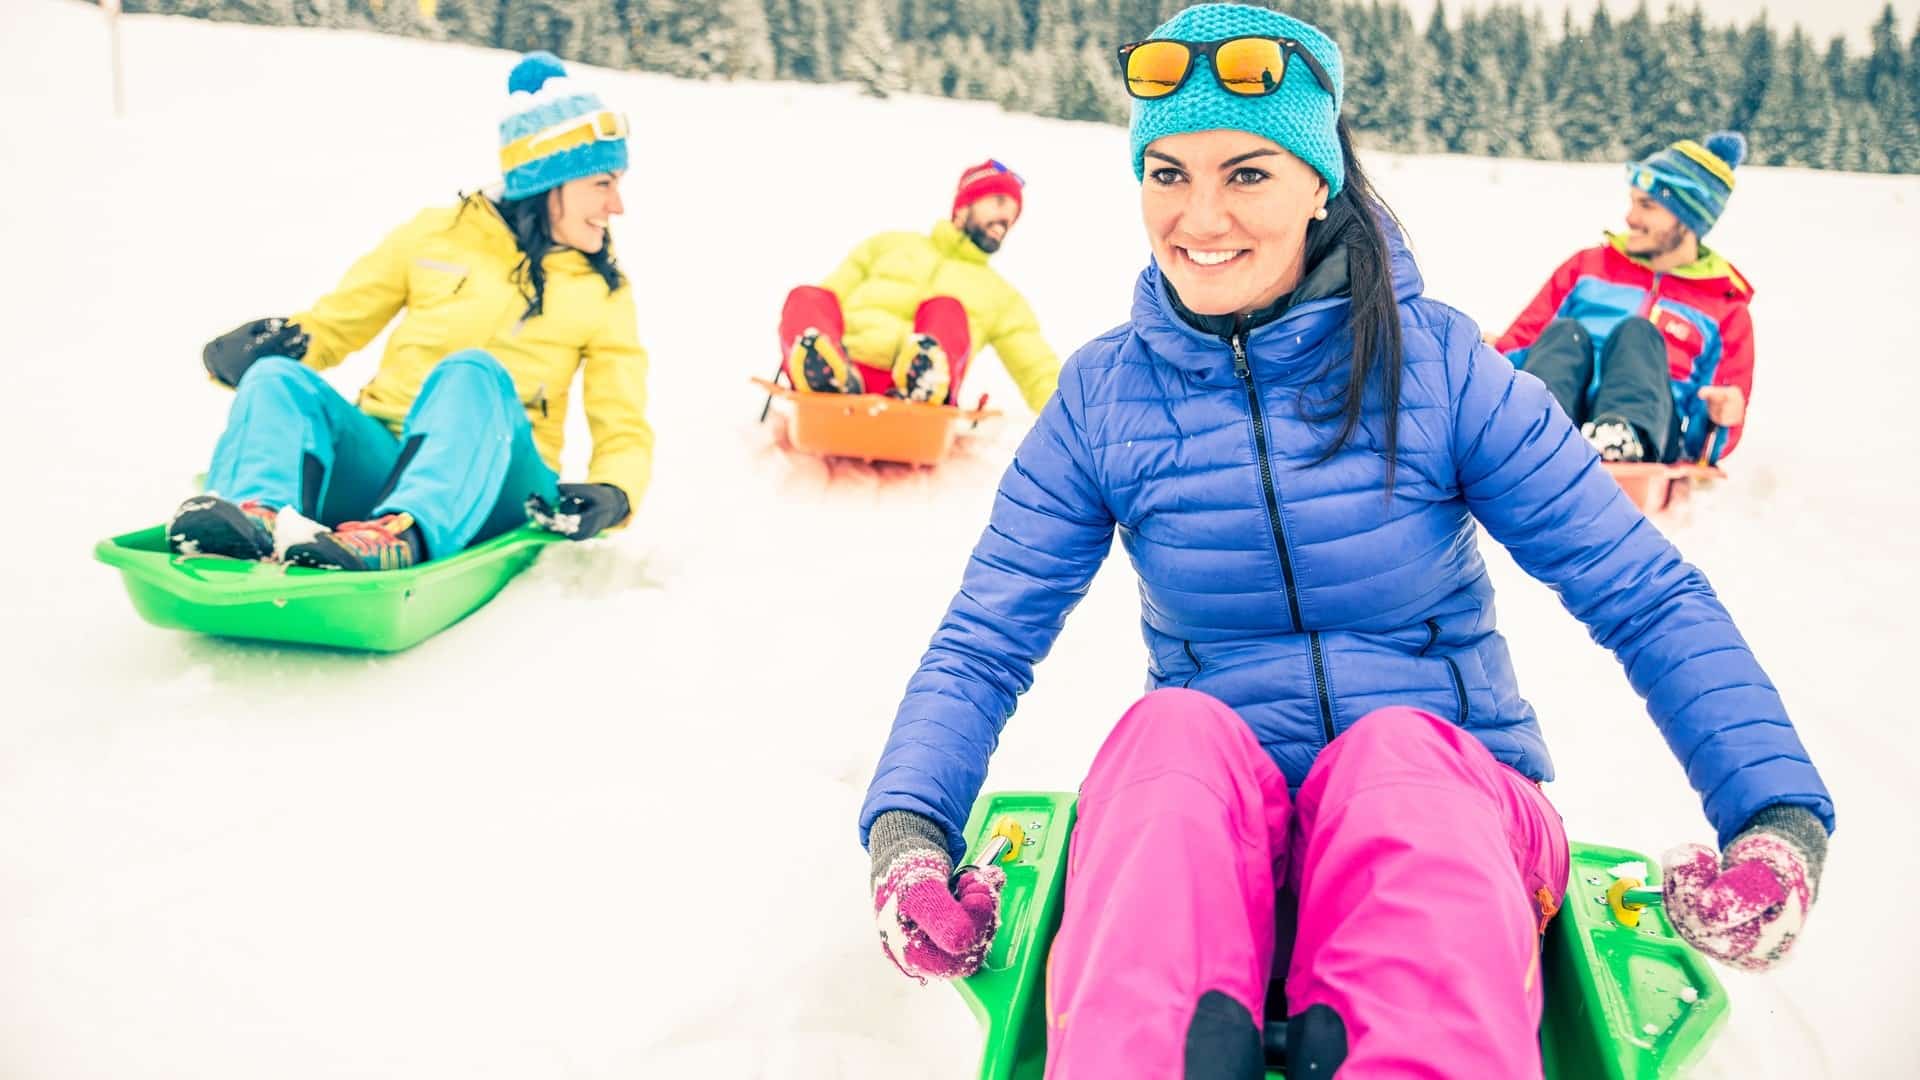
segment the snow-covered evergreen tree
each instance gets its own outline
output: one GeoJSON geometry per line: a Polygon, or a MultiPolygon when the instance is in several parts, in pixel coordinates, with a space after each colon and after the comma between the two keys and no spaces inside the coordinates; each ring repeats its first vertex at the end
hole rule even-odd
{"type": "Polygon", "coordinates": [[[1544,65],[1532,65],[1521,79],[1512,107],[1513,115],[1522,153],[1532,158],[1554,160],[1561,158],[1564,152],[1555,124],[1553,111],[1547,97],[1544,65]]]}
{"type": "Polygon", "coordinates": [[[1661,39],[1670,51],[1668,104],[1656,116],[1657,125],[1651,133],[1654,146],[1666,145],[1679,138],[1696,138],[1727,126],[1731,109],[1730,95],[1733,88],[1723,76],[1725,66],[1719,59],[1720,39],[1710,32],[1701,9],[1696,5],[1687,9],[1671,8],[1661,30],[1661,39]]]}
{"type": "Polygon", "coordinates": [[[438,35],[450,40],[490,46],[498,44],[500,16],[504,5],[497,0],[436,0],[431,22],[437,29],[438,35]]]}
{"type": "Polygon", "coordinates": [[[871,96],[884,98],[903,89],[905,84],[896,50],[879,0],[855,0],[848,31],[841,53],[840,71],[871,96]]]}
{"type": "Polygon", "coordinates": [[[1388,86],[1389,99],[1384,129],[1392,145],[1411,153],[1444,148],[1436,146],[1430,133],[1432,117],[1439,107],[1437,84],[1438,61],[1426,38],[1416,29],[1411,17],[1402,5],[1395,3],[1386,8],[1386,52],[1390,59],[1392,78],[1388,86]]]}
{"type": "Polygon", "coordinates": [[[1875,144],[1891,170],[1903,172],[1920,172],[1920,115],[1914,107],[1908,61],[1902,51],[1895,14],[1890,3],[1870,31],[1871,51],[1864,65],[1862,98],[1871,112],[1872,127],[1867,135],[1868,141],[1875,144]]]}
{"type": "Polygon", "coordinates": [[[1581,161],[1626,160],[1627,152],[1623,136],[1629,127],[1623,89],[1627,86],[1610,17],[1603,3],[1595,9],[1587,34],[1566,52],[1567,69],[1560,80],[1561,97],[1554,103],[1559,116],[1558,133],[1568,158],[1581,161]]]}
{"type": "Polygon", "coordinates": [[[823,0],[771,0],[769,11],[769,36],[775,52],[776,67],[780,77],[806,81],[828,81],[835,76],[837,69],[829,36],[830,20],[823,0]]]}
{"type": "Polygon", "coordinates": [[[1741,34],[1737,61],[1731,66],[1738,79],[1737,88],[1732,95],[1732,111],[1728,122],[1733,129],[1745,131],[1750,130],[1765,100],[1775,67],[1775,39],[1764,12],[1741,34]]]}
{"type": "Polygon", "coordinates": [[[1804,30],[1796,26],[1779,54],[1765,97],[1752,125],[1758,150],[1766,164],[1820,168],[1832,166],[1838,141],[1836,137],[1839,115],[1828,74],[1804,30]]]}
{"type": "MultiPolygon", "coordinates": [[[[1499,50],[1456,47],[1452,85],[1457,100],[1447,103],[1455,107],[1460,123],[1454,145],[1461,153],[1509,157],[1520,152],[1520,138],[1508,102],[1507,82],[1499,50]]],[[[1469,14],[1463,18],[1458,43],[1487,41],[1477,16],[1469,14]]]]}
{"type": "Polygon", "coordinates": [[[1618,26],[1619,55],[1624,87],[1626,129],[1621,136],[1630,157],[1638,158],[1679,138],[1697,137],[1704,133],[1696,130],[1692,102],[1681,98],[1682,89],[1673,72],[1674,56],[1681,44],[1665,37],[1651,19],[1645,0],[1640,0],[1629,17],[1618,26]]]}

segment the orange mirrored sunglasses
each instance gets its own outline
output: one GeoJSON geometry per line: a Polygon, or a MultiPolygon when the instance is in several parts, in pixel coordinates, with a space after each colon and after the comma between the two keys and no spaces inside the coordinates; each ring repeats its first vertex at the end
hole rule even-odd
{"type": "Polygon", "coordinates": [[[1335,96],[1332,80],[1320,63],[1300,42],[1281,36],[1242,36],[1217,41],[1197,42],[1166,39],[1149,39],[1120,46],[1118,52],[1124,73],[1127,92],[1134,98],[1150,100],[1166,97],[1179,89],[1194,69],[1196,58],[1210,58],[1213,73],[1224,90],[1239,96],[1258,97],[1272,94],[1281,87],[1290,57],[1302,59],[1317,83],[1330,96],[1335,96]]]}

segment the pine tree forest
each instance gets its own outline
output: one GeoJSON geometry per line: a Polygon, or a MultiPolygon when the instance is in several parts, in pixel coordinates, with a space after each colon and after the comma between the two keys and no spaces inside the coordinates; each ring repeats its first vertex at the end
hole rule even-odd
{"type": "MultiPolygon", "coordinates": [[[[1670,6],[1656,14],[1643,1],[1623,17],[1602,5],[1584,22],[1568,15],[1551,26],[1538,11],[1502,5],[1454,15],[1440,2],[1422,26],[1397,1],[1287,0],[1271,5],[1319,25],[1342,43],[1346,66],[1346,115],[1362,142],[1388,149],[1582,161],[1622,160],[1726,126],[1748,133],[1754,163],[1871,172],[1920,172],[1920,23],[1905,33],[1890,4],[1873,24],[1864,55],[1841,36],[1822,45],[1797,26],[1775,26],[1763,15],[1746,26],[1712,24],[1698,7],[1670,6]]],[[[709,79],[774,79],[855,84],[876,97],[907,93],[988,100],[1014,111],[1081,121],[1125,123],[1129,103],[1120,85],[1115,46],[1141,38],[1190,0],[124,0],[124,10],[266,24],[368,29],[517,50],[547,49],[570,61],[709,79]]]]}

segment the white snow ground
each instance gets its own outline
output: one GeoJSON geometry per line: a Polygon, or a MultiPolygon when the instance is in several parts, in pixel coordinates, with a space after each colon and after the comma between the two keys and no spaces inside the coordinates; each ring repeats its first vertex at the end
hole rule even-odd
{"type": "MultiPolygon", "coordinates": [[[[0,461],[9,508],[0,547],[5,715],[0,720],[0,1075],[12,1078],[967,1077],[978,1040],[956,995],[902,981],[875,949],[853,817],[901,688],[947,600],[1025,415],[996,363],[983,360],[976,383],[1017,414],[934,475],[822,468],[771,449],[747,375],[771,369],[775,310],[787,286],[819,277],[862,235],[934,221],[961,166],[994,154],[1030,178],[1029,214],[996,264],[1027,292],[1062,353],[1123,317],[1143,252],[1122,133],[951,102],[863,100],[846,88],[700,84],[639,75],[585,74],[637,127],[619,246],[638,288],[660,441],[656,484],[627,534],[550,553],[479,616],[404,655],[373,659],[198,639],[138,622],[112,572],[89,561],[92,540],[161,519],[203,466],[227,402],[197,366],[201,342],[241,320],[304,306],[395,223],[490,176],[509,56],[367,35],[127,18],[128,117],[111,118],[102,16],[65,0],[0,4],[0,294],[5,314],[0,461]],[[892,564],[892,573],[851,581],[842,568],[892,564]]],[[[1920,742],[1902,687],[1913,662],[1917,497],[1903,467],[1915,398],[1910,291],[1920,272],[1920,180],[1748,169],[1716,238],[1759,286],[1756,420],[1727,484],[1672,533],[1709,573],[1786,697],[1841,809],[1825,888],[1799,956],[1765,979],[1726,973],[1735,1009],[1706,1076],[1910,1076],[1920,1071],[1913,800],[1920,742]]],[[[1710,836],[1693,796],[1616,667],[1544,591],[1496,555],[1506,630],[1562,771],[1551,790],[1575,834],[1650,851],[1710,836]]],[[[1371,154],[1380,185],[1410,224],[1432,294],[1503,325],[1558,261],[1619,215],[1618,169],[1371,154]]],[[[989,785],[1070,788],[1144,676],[1131,573],[1111,562],[1008,730],[989,785]]],[[[335,375],[349,391],[371,372],[371,350],[335,375]]]]}

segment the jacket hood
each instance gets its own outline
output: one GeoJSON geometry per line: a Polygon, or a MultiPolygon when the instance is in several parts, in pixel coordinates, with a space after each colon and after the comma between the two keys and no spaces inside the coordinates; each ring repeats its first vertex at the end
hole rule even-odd
{"type": "MultiPolygon", "coordinates": [[[[1329,248],[1305,273],[1286,311],[1276,319],[1247,331],[1245,349],[1256,379],[1263,381],[1305,381],[1324,369],[1329,340],[1346,330],[1351,297],[1346,243],[1329,248]]],[[[1150,261],[1137,280],[1131,320],[1133,331],[1149,351],[1204,385],[1234,385],[1233,352],[1227,339],[1195,327],[1180,316],[1170,287],[1157,263],[1150,261]]],[[[1382,222],[1388,246],[1396,300],[1402,303],[1421,295],[1425,284],[1399,230],[1390,222],[1382,222]]]]}

